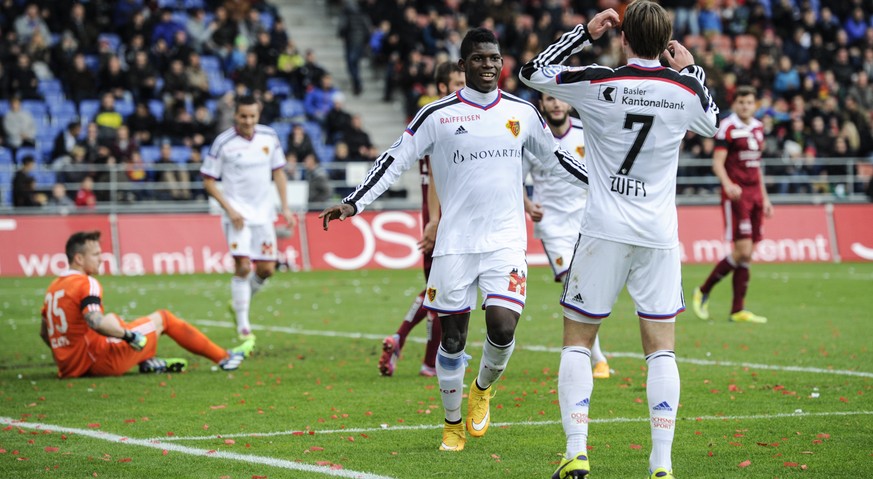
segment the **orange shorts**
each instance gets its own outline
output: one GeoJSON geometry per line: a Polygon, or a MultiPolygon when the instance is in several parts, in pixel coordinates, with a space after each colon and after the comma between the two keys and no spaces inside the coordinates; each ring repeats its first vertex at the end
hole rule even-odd
{"type": "Polygon", "coordinates": [[[120,376],[141,362],[154,357],[157,349],[158,337],[153,323],[149,317],[142,317],[130,322],[120,321],[123,327],[140,332],[147,337],[147,345],[140,351],[136,351],[125,341],[115,338],[106,338],[106,343],[95,352],[95,362],[88,371],[87,375],[96,376],[120,376]]]}

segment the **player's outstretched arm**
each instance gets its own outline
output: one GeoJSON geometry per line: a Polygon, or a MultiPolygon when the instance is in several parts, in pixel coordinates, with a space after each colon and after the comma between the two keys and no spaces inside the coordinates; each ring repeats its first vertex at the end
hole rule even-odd
{"type": "Polygon", "coordinates": [[[105,315],[99,311],[89,311],[84,314],[85,320],[90,327],[102,335],[124,340],[134,349],[138,351],[143,349],[147,343],[147,338],[141,333],[124,328],[120,319],[116,314],[112,313],[105,315]]]}
{"type": "Polygon", "coordinates": [[[326,208],[318,217],[323,219],[323,227],[325,231],[328,231],[328,225],[330,221],[337,220],[344,221],[345,218],[352,216],[356,213],[355,209],[351,204],[343,203],[326,208]]]}

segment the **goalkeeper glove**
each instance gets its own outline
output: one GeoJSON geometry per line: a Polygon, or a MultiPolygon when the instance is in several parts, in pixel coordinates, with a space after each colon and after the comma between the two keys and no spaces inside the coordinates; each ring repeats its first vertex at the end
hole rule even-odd
{"type": "Polygon", "coordinates": [[[129,330],[125,330],[124,334],[125,335],[121,338],[129,344],[131,348],[137,351],[141,351],[146,345],[148,340],[146,336],[139,332],[129,330]]]}

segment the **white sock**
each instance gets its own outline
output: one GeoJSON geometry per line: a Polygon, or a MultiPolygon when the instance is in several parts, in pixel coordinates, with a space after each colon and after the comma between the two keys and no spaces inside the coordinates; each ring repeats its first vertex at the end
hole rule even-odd
{"type": "Polygon", "coordinates": [[[241,278],[237,276],[233,276],[231,282],[232,305],[236,315],[237,330],[239,334],[246,334],[250,332],[251,328],[249,320],[249,308],[252,292],[250,282],[248,278],[241,278]]]}
{"type": "Polygon", "coordinates": [[[445,412],[445,417],[447,421],[455,423],[461,420],[461,408],[463,392],[464,375],[466,368],[466,363],[465,354],[463,350],[457,353],[450,354],[445,351],[441,345],[438,351],[436,361],[436,369],[440,391],[445,412]]]}
{"type": "Polygon", "coordinates": [[[258,276],[255,272],[252,272],[249,277],[249,282],[251,289],[251,296],[254,296],[263,286],[266,282],[268,278],[262,278],[258,276]]]}
{"type": "Polygon", "coordinates": [[[482,390],[486,389],[499,379],[506,367],[514,349],[515,343],[514,339],[507,345],[495,345],[490,338],[486,336],[486,341],[483,347],[483,354],[477,378],[477,382],[482,390]]]}
{"type": "Polygon", "coordinates": [[[593,346],[591,349],[592,359],[592,363],[595,364],[606,361],[607,360],[601,349],[599,341],[599,333],[595,338],[593,346]]]}
{"type": "Polygon", "coordinates": [[[591,395],[593,390],[594,383],[591,365],[590,349],[580,346],[569,346],[562,348],[558,382],[559,401],[562,417],[562,422],[567,440],[566,458],[570,458],[577,454],[586,450],[588,431],[588,415],[591,395]]]}
{"type": "Polygon", "coordinates": [[[653,446],[649,459],[650,471],[662,466],[671,472],[672,468],[671,453],[680,394],[680,379],[674,351],[660,350],[647,356],[646,361],[648,365],[647,386],[647,396],[649,407],[651,423],[651,434],[653,446]]]}
{"type": "Polygon", "coordinates": [[[405,322],[412,322],[416,313],[417,313],[421,306],[424,300],[424,295],[419,295],[414,299],[403,320],[405,322]]]}

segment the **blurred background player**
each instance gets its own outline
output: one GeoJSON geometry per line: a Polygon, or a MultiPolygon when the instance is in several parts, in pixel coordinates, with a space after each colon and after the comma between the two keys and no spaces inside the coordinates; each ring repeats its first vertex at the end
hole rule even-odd
{"type": "Polygon", "coordinates": [[[273,222],[276,218],[274,201],[270,193],[271,179],[277,191],[282,215],[290,227],[296,223],[287,203],[287,178],[284,172],[286,161],[277,133],[273,128],[259,124],[260,105],[252,95],[237,98],[235,109],[235,126],[226,130],[216,137],[200,170],[205,191],[221,205],[223,212],[222,224],[230,252],[234,259],[235,271],[231,281],[231,307],[235,314],[240,341],[255,339],[250,326],[249,311],[252,296],[259,291],[266,281],[275,271],[277,255],[277,240],[273,222]],[[222,189],[216,184],[220,178],[222,189]],[[251,270],[255,261],[255,272],[251,270]]]}
{"type": "Polygon", "coordinates": [[[237,369],[254,344],[251,340],[230,351],[218,346],[195,327],[166,310],[161,310],[127,323],[114,314],[103,314],[102,287],[95,277],[102,262],[99,231],[75,233],[68,238],[65,249],[70,268],[58,276],[47,289],[43,306],[40,336],[51,349],[58,371],[58,378],[89,376],[119,376],[138,364],[140,372],[181,372],[187,365],[187,360],[181,358],[161,359],[155,357],[160,334],[166,334],[186,350],[209,359],[228,371],[237,369]]]}
{"type": "Polygon", "coordinates": [[[558,382],[559,401],[566,440],[566,455],[552,477],[556,479],[588,477],[590,470],[587,447],[589,414],[594,384],[591,368],[591,348],[602,321],[609,316],[620,292],[626,286],[635,304],[647,369],[646,391],[652,446],[648,462],[649,479],[672,479],[672,451],[681,386],[675,351],[675,319],[685,308],[681,279],[681,255],[675,199],[680,145],[688,130],[709,138],[718,131],[718,108],[705,86],[704,69],[695,65],[693,55],[672,37],[671,19],[662,6],[647,0],[636,0],[628,5],[622,22],[613,8],[598,12],[587,25],[579,24],[521,68],[521,81],[570,103],[579,114],[588,132],[587,140],[590,194],[561,301],[564,306],[564,331],[558,382]],[[620,41],[628,64],[616,69],[594,65],[567,67],[561,63],[621,23],[620,41]],[[659,57],[664,56],[671,68],[662,67],[659,57]]]}
{"type": "MultiPolygon", "coordinates": [[[[433,377],[436,373],[435,362],[441,334],[439,321],[435,321],[437,314],[427,310],[423,306],[426,290],[422,290],[413,302],[396,333],[383,339],[383,353],[379,362],[380,373],[385,376],[392,376],[400,353],[411,330],[425,318],[427,318],[428,335],[424,359],[419,372],[421,376],[433,377]]],[[[423,263],[425,282],[428,279],[433,259],[432,252],[435,242],[440,215],[440,205],[435,188],[429,188],[431,180],[429,157],[425,157],[419,160],[422,189],[422,213],[423,234],[419,246],[423,254],[423,263]]],[[[464,73],[455,62],[443,62],[435,68],[435,82],[440,98],[461,89],[465,86],[464,73]]]]}
{"type": "MultiPolygon", "coordinates": [[[[560,180],[537,166],[529,160],[526,152],[524,169],[529,170],[533,183],[533,192],[529,199],[525,193],[525,209],[534,223],[534,237],[540,239],[554,274],[555,282],[562,283],[569,268],[582,219],[588,194],[588,190],[560,180]]],[[[570,105],[548,94],[543,94],[539,102],[540,109],[554,137],[564,149],[574,155],[582,162],[585,154],[583,125],[580,120],[570,117],[570,105]]],[[[609,378],[610,371],[606,358],[601,350],[598,335],[591,350],[594,378],[609,378]]]]}
{"type": "Polygon", "coordinates": [[[755,87],[742,86],[737,89],[732,107],[733,113],[722,121],[716,137],[716,146],[713,155],[713,171],[721,183],[722,212],[724,216],[726,239],[733,242],[733,251],[716,265],[704,283],[693,292],[693,310],[700,319],[709,319],[708,301],[711,290],[720,280],[733,272],[733,297],[729,320],[737,322],[766,323],[767,319],[743,308],[750,277],[750,266],[755,246],[762,238],[763,217],[772,217],[773,210],[763,178],[761,157],[764,144],[763,123],[753,117],[757,107],[755,87]]]}

